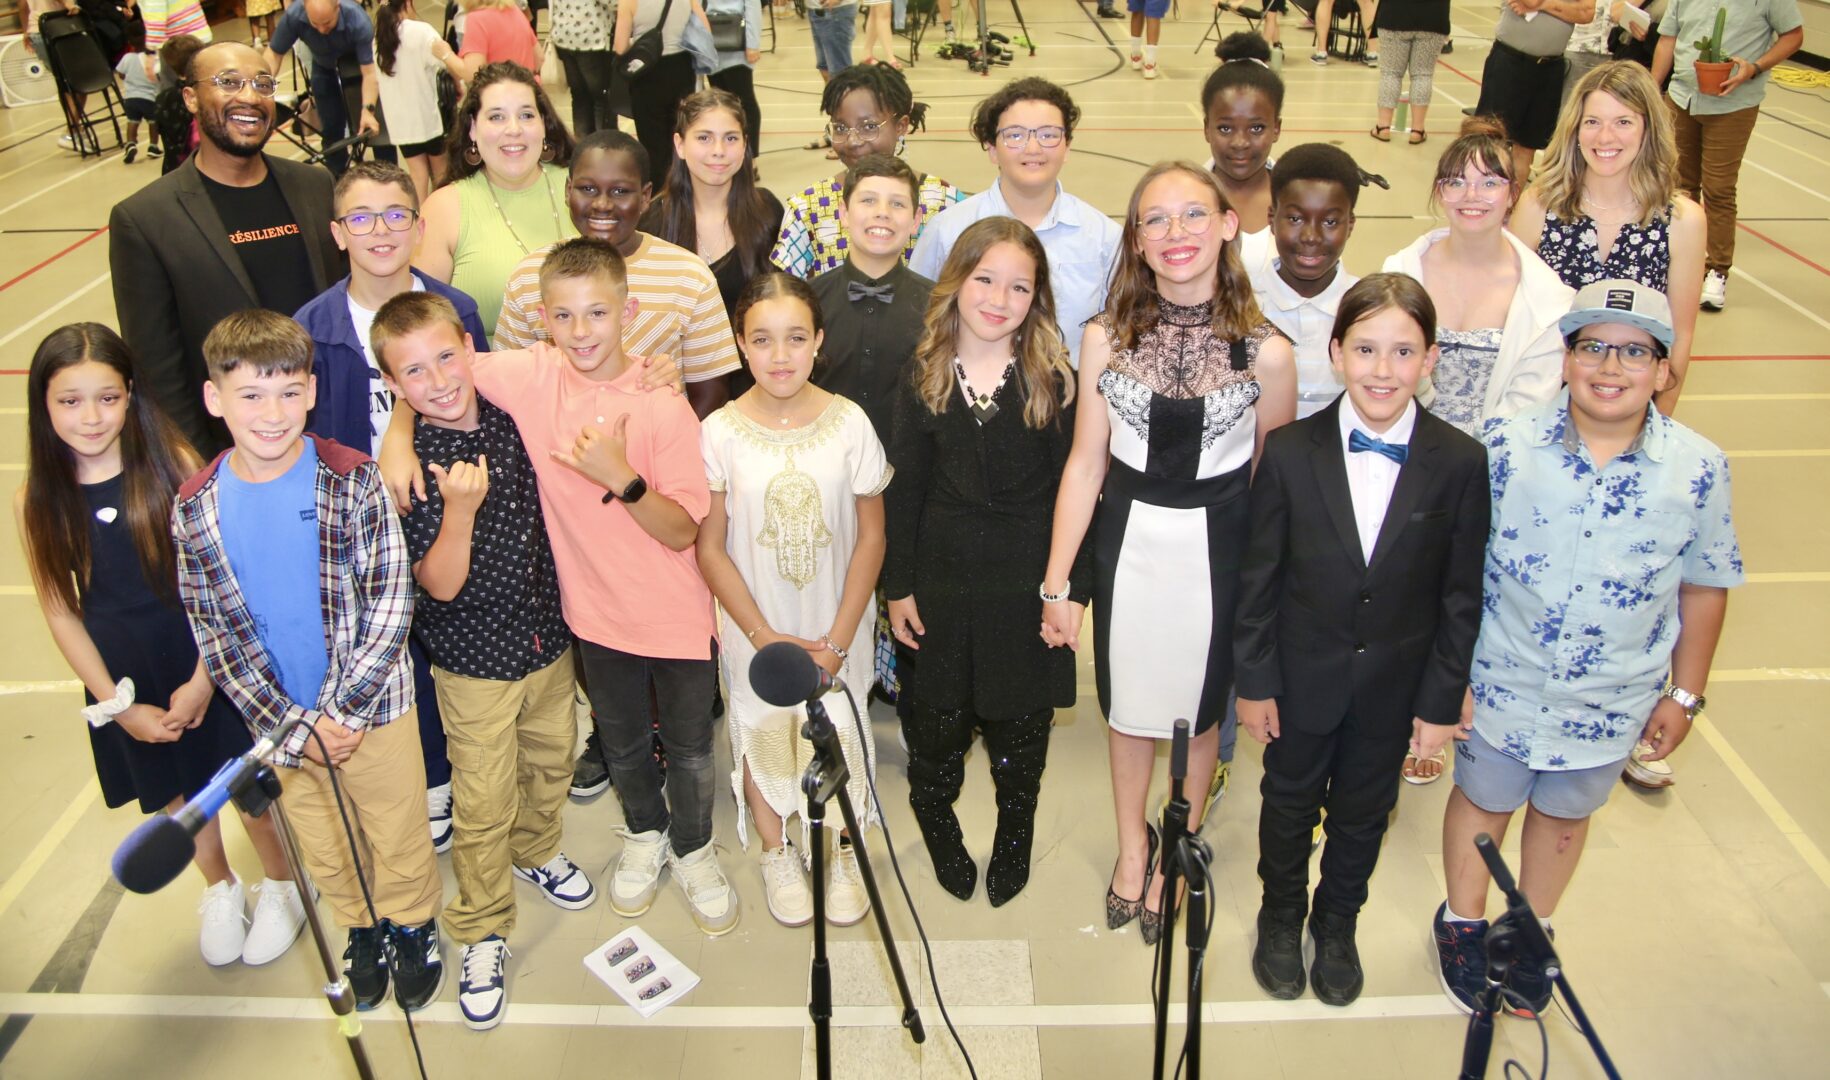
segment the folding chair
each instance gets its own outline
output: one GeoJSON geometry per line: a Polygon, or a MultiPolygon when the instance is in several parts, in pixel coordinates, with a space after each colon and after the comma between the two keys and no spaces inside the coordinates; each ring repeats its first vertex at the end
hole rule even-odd
{"type": "Polygon", "coordinates": [[[1224,36],[1220,28],[1220,17],[1223,11],[1229,11],[1245,20],[1249,32],[1259,32],[1259,26],[1263,16],[1263,9],[1223,0],[1214,6],[1212,21],[1207,31],[1195,47],[1194,51],[1198,53],[1212,40],[1217,50],[1220,41],[1224,36]]]}
{"type": "Polygon", "coordinates": [[[40,32],[45,40],[50,67],[59,90],[68,132],[81,157],[95,156],[124,145],[121,126],[125,111],[111,66],[84,18],[79,15],[47,16],[41,17],[40,32]],[[115,141],[112,147],[103,148],[94,124],[98,118],[109,121],[115,141]],[[85,100],[81,106],[74,105],[70,98],[82,94],[85,100]]]}

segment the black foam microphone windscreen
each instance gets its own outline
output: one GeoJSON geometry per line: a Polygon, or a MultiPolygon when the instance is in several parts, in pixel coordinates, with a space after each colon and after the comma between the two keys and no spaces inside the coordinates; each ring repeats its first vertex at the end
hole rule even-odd
{"type": "Polygon", "coordinates": [[[758,651],[750,666],[751,684],[757,695],[770,704],[786,707],[807,702],[828,687],[822,685],[824,673],[814,662],[806,650],[792,642],[782,641],[769,644],[758,651]]]}
{"type": "Polygon", "coordinates": [[[117,850],[112,861],[113,873],[119,883],[129,891],[142,894],[154,893],[178,877],[194,858],[195,843],[191,833],[173,817],[160,813],[143,822],[117,850]]]}

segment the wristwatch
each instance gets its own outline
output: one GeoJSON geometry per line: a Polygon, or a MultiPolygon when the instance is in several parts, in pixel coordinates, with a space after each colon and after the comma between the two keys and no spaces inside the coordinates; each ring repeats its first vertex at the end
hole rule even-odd
{"type": "Polygon", "coordinates": [[[626,503],[635,503],[645,496],[648,489],[645,480],[638,475],[619,493],[614,491],[606,491],[602,499],[603,504],[609,504],[614,498],[626,503]]]}
{"type": "Polygon", "coordinates": [[[1676,702],[1686,710],[1688,720],[1694,721],[1696,717],[1705,707],[1706,699],[1703,695],[1692,693],[1674,685],[1668,685],[1663,692],[1663,696],[1676,702]]]}

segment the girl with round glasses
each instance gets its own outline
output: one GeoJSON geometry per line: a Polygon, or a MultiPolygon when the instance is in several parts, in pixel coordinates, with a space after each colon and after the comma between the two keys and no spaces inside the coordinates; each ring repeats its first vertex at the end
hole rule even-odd
{"type": "Polygon", "coordinates": [[[1071,600],[1074,557],[1090,528],[1094,530],[1094,649],[1099,701],[1106,718],[1119,856],[1105,898],[1108,926],[1115,929],[1142,915],[1143,939],[1154,944],[1161,930],[1161,880],[1155,868],[1159,839],[1144,816],[1158,741],[1171,738],[1174,719],[1188,719],[1193,734],[1186,784],[1191,822],[1200,822],[1219,754],[1219,734],[1231,687],[1234,608],[1249,523],[1246,494],[1250,473],[1267,434],[1296,416],[1296,373],[1291,344],[1262,317],[1237,252],[1238,221],[1212,172],[1190,162],[1166,162],[1149,169],[1131,195],[1106,310],[1086,327],[1080,351],[1079,392],[1083,401],[1056,503],[1051,549],[1041,591],[1044,641],[1077,649],[1084,608],[1071,600]]]}
{"type": "MultiPolygon", "coordinates": [[[[901,157],[908,131],[924,127],[927,104],[914,101],[908,82],[901,72],[885,64],[857,64],[836,73],[824,88],[821,107],[829,119],[828,134],[841,166],[837,174],[786,198],[782,231],[771,255],[772,264],[797,277],[809,279],[845,263],[845,231],[838,219],[846,170],[871,152],[901,157]]],[[[940,178],[917,170],[922,221],[966,197],[963,191],[940,178]]],[[[920,221],[903,257],[906,263],[920,233],[920,221]]]]}
{"type": "Polygon", "coordinates": [[[1433,229],[1385,261],[1383,270],[1406,273],[1423,283],[1438,313],[1439,362],[1417,398],[1426,409],[1476,437],[1486,419],[1510,415],[1553,398],[1560,388],[1563,344],[1556,325],[1574,294],[1533,251],[1504,228],[1517,186],[1508,142],[1497,119],[1477,117],[1469,119],[1438,161],[1430,204],[1448,217],[1447,227],[1433,229]]]}

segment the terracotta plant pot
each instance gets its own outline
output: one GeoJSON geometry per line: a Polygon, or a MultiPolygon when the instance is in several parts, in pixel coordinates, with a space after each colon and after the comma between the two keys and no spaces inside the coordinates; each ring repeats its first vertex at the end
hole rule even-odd
{"type": "Polygon", "coordinates": [[[1697,60],[1694,64],[1698,88],[1701,93],[1712,96],[1721,94],[1723,84],[1735,66],[1732,62],[1709,63],[1697,60]]]}

